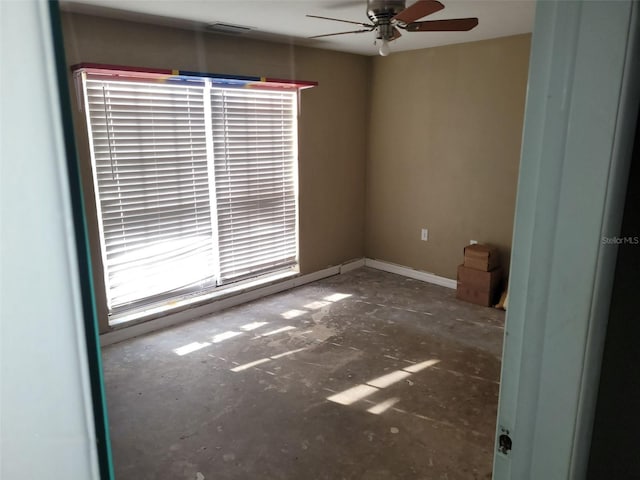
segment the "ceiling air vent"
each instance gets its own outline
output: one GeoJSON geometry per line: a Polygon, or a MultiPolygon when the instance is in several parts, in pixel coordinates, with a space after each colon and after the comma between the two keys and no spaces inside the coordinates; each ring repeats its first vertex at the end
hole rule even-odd
{"type": "Polygon", "coordinates": [[[212,33],[225,34],[236,35],[240,35],[248,33],[251,29],[251,28],[243,26],[221,23],[213,23],[206,26],[206,30],[212,33]]]}

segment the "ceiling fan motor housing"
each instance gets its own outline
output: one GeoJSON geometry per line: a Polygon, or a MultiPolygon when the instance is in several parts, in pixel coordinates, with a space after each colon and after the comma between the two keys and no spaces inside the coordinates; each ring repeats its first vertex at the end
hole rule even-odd
{"type": "Polygon", "coordinates": [[[389,22],[396,15],[405,9],[405,0],[367,0],[367,16],[373,23],[382,22],[389,22]]]}
{"type": "Polygon", "coordinates": [[[368,0],[367,5],[367,15],[376,27],[376,39],[391,40],[394,36],[394,28],[392,22],[393,17],[405,9],[405,0],[368,0]]]}

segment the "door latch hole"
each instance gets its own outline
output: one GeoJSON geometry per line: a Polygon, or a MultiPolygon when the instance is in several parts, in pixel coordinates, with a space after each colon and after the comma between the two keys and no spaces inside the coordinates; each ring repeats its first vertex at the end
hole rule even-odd
{"type": "Polygon", "coordinates": [[[512,441],[509,435],[505,433],[504,433],[499,436],[499,451],[504,454],[506,455],[512,448],[512,441]]]}

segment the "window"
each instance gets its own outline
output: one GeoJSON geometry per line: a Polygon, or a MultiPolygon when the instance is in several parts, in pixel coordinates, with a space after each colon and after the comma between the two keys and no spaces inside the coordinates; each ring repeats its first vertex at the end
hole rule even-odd
{"type": "Polygon", "coordinates": [[[279,267],[296,263],[297,247],[296,186],[296,95],[288,92],[252,92],[248,90],[213,88],[211,92],[211,110],[213,137],[214,177],[215,181],[220,279],[224,282],[253,275],[279,267]]]}
{"type": "Polygon", "coordinates": [[[189,293],[206,291],[225,284],[294,266],[297,262],[297,88],[237,88],[248,83],[232,79],[130,72],[83,68],[77,71],[82,83],[93,170],[108,302],[111,313],[189,293]]]}

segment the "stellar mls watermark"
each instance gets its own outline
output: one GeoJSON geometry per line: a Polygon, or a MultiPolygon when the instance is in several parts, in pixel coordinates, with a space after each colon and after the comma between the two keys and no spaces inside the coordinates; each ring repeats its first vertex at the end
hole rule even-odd
{"type": "Polygon", "coordinates": [[[630,236],[618,237],[616,236],[612,237],[608,237],[602,236],[602,245],[640,245],[640,236],[630,236]]]}

